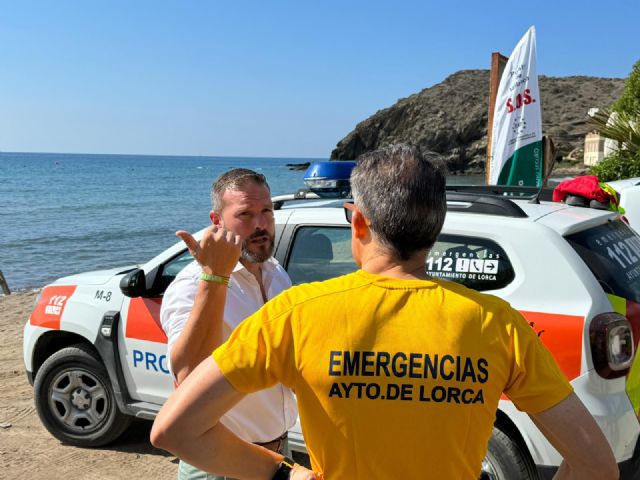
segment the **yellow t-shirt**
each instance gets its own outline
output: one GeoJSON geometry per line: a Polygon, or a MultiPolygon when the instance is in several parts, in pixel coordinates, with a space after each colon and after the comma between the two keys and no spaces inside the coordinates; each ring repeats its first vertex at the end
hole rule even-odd
{"type": "Polygon", "coordinates": [[[572,389],[550,355],[526,321],[503,300],[445,281],[397,280],[360,271],[336,279],[290,288],[238,326],[229,339],[212,354],[225,377],[239,391],[248,393],[280,383],[295,389],[305,440],[314,469],[324,472],[326,480],[349,479],[478,479],[500,396],[504,391],[519,409],[533,414],[551,407],[568,396],[572,389]]]}

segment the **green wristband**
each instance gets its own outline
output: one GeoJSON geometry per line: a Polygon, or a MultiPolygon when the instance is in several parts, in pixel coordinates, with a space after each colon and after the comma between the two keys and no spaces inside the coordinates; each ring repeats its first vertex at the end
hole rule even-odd
{"type": "Polygon", "coordinates": [[[202,272],[200,279],[207,282],[218,283],[224,285],[228,287],[229,285],[230,279],[231,278],[222,276],[209,274],[202,272]]]}

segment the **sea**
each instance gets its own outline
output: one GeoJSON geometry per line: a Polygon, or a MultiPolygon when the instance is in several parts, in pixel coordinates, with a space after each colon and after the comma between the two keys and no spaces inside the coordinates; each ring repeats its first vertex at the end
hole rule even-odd
{"type": "MultiPolygon", "coordinates": [[[[291,193],[302,187],[304,170],[292,170],[287,165],[326,160],[328,159],[132,155],[33,153],[0,152],[0,269],[12,291],[37,289],[60,277],[82,272],[144,263],[178,241],[174,231],[182,229],[194,232],[209,224],[211,183],[217,176],[231,168],[242,167],[256,170],[266,176],[273,195],[291,193]]],[[[451,177],[454,183],[473,183],[474,177],[451,177]]]]}

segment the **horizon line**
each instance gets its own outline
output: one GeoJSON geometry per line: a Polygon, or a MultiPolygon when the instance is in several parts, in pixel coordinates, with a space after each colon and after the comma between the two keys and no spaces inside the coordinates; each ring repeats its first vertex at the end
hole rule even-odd
{"type": "Polygon", "coordinates": [[[42,155],[54,155],[97,156],[129,156],[152,157],[177,157],[200,158],[233,158],[244,159],[248,158],[255,159],[307,159],[312,160],[325,159],[329,160],[330,156],[323,157],[319,156],[262,156],[240,155],[206,155],[184,154],[154,154],[132,153],[105,153],[73,152],[49,152],[27,151],[8,151],[0,150],[0,155],[7,154],[27,155],[31,154],[42,155]]]}

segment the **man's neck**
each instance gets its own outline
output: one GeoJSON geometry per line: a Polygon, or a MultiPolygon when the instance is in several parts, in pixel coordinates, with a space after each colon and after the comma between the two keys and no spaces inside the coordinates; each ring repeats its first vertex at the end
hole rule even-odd
{"type": "Polygon", "coordinates": [[[405,261],[400,259],[386,251],[381,249],[377,249],[364,252],[360,268],[366,272],[393,278],[415,280],[424,280],[429,278],[426,272],[425,265],[426,251],[414,254],[411,258],[405,261]]]}
{"type": "Polygon", "coordinates": [[[262,263],[258,263],[246,261],[241,259],[240,262],[247,270],[248,271],[259,281],[261,281],[262,273],[262,263]]]}

